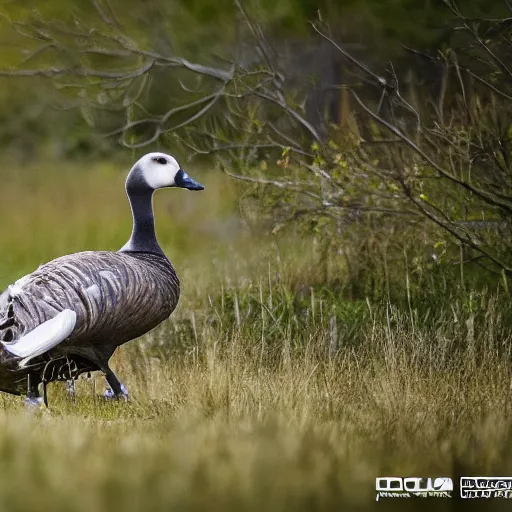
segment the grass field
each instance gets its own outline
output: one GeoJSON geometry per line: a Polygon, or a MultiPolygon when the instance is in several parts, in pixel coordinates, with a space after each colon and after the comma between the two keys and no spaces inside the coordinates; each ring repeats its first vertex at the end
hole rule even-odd
{"type": "MultiPolygon", "coordinates": [[[[509,309],[502,294],[489,290],[478,293],[450,290],[438,300],[444,307],[426,308],[414,301],[405,308],[389,303],[344,299],[328,288],[310,288],[318,268],[314,244],[306,239],[275,242],[271,237],[247,233],[238,218],[235,186],[221,175],[187,170],[207,187],[204,193],[164,190],[156,198],[158,235],[183,282],[182,299],[173,319],[116,353],[113,364],[133,396],[129,403],[104,404],[95,394],[103,391],[101,379],[80,380],[76,402],[67,398],[61,385],[50,388],[50,410],[25,411],[19,398],[0,395],[0,510],[99,511],[218,511],[415,510],[455,510],[459,503],[448,500],[421,502],[375,501],[375,476],[512,475],[511,338],[509,309]]],[[[3,287],[41,263],[61,254],[89,249],[118,249],[129,235],[131,219],[123,188],[125,173],[111,165],[82,166],[46,165],[2,170],[0,214],[4,221],[0,241],[0,283],[3,287]]],[[[460,510],[509,510],[506,503],[490,502],[482,504],[460,504],[460,510]]]]}

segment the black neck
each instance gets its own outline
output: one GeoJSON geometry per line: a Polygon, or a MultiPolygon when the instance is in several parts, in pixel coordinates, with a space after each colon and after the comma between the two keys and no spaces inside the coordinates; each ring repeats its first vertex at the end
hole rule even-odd
{"type": "Polygon", "coordinates": [[[131,236],[128,242],[120,251],[149,252],[164,254],[158,243],[156,236],[152,200],[154,190],[148,188],[133,190],[127,189],[127,192],[133,216],[133,228],[131,236]]]}

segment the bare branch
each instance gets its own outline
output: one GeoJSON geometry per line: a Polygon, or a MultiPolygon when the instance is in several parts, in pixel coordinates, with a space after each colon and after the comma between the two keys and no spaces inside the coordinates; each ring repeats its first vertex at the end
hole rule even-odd
{"type": "Polygon", "coordinates": [[[254,94],[260,97],[278,105],[305,128],[306,128],[313,137],[317,142],[321,142],[321,138],[315,128],[295,110],[287,104],[280,99],[273,97],[267,93],[263,93],[255,89],[250,88],[254,94]]]}
{"type": "Polygon", "coordinates": [[[345,50],[332,39],[320,30],[318,28],[315,23],[311,23],[311,25],[316,32],[322,37],[331,43],[346,59],[357,67],[365,73],[374,79],[375,83],[387,88],[387,87],[391,87],[384,78],[374,73],[372,70],[355,58],[345,50]]]}
{"type": "Polygon", "coordinates": [[[509,275],[512,275],[512,269],[503,261],[492,254],[481,245],[476,243],[466,231],[465,236],[463,236],[458,233],[457,229],[449,223],[442,220],[437,216],[430,212],[421,201],[416,198],[406,189],[404,189],[410,199],[426,217],[442,228],[463,244],[468,246],[474,249],[478,252],[486,257],[509,275]]]}
{"type": "Polygon", "coordinates": [[[128,148],[133,149],[144,147],[156,141],[162,134],[175,131],[188,125],[191,124],[206,114],[215,104],[221,96],[220,92],[212,98],[206,105],[195,114],[182,122],[169,128],[163,129],[161,122],[157,127],[153,136],[150,138],[139,143],[129,143],[124,140],[125,131],[123,131],[123,136],[121,140],[122,145],[128,148]]]}
{"type": "Polygon", "coordinates": [[[106,6],[106,10],[102,7],[99,0],[91,0],[92,3],[103,22],[107,25],[116,28],[120,28],[120,25],[112,10],[112,9],[107,0],[105,0],[106,6]]]}
{"type": "Polygon", "coordinates": [[[141,76],[149,71],[154,66],[154,61],[149,61],[141,67],[131,71],[121,72],[110,72],[91,69],[81,66],[66,68],[32,69],[14,69],[8,70],[4,69],[0,69],[0,76],[21,77],[28,77],[41,76],[49,78],[60,76],[73,76],[99,78],[117,81],[126,81],[141,76]]]}
{"type": "Polygon", "coordinates": [[[310,191],[305,189],[304,184],[299,182],[283,181],[260,178],[245,176],[240,175],[232,173],[223,166],[223,172],[227,175],[231,177],[239,180],[257,184],[262,185],[270,185],[280,189],[285,189],[299,193],[315,199],[322,202],[321,196],[310,191]]]}
{"type": "Polygon", "coordinates": [[[358,103],[373,119],[381,124],[401,139],[439,173],[449,180],[461,186],[467,190],[473,193],[488,203],[503,209],[510,214],[512,213],[512,205],[507,201],[500,200],[493,195],[458,178],[442,168],[433,160],[411,140],[398,129],[373,112],[364,104],[355,92],[351,90],[352,94],[358,103]]]}

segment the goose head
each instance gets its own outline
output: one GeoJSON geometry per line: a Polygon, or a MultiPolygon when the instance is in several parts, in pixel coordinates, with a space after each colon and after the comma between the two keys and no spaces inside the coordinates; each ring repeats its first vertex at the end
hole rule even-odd
{"type": "Polygon", "coordinates": [[[156,190],[161,188],[172,187],[184,188],[190,190],[203,190],[204,186],[192,179],[180,166],[176,159],[170,155],[159,152],[154,152],[145,155],[138,160],[132,168],[128,175],[126,184],[127,190],[146,189],[156,190]]]}

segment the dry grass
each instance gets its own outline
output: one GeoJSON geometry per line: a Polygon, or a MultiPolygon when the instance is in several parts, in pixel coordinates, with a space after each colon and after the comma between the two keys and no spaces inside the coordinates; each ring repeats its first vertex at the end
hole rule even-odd
{"type": "MultiPolygon", "coordinates": [[[[414,304],[404,310],[388,305],[344,300],[324,290],[302,290],[315,271],[314,253],[305,242],[294,242],[302,250],[277,248],[264,239],[255,239],[244,232],[233,218],[235,200],[228,181],[206,174],[207,193],[200,195],[172,191],[157,198],[159,235],[184,280],[184,295],[175,319],[118,352],[113,363],[132,394],[131,403],[105,404],[94,395],[102,390],[100,379],[79,381],[77,402],[71,402],[57,384],[50,389],[51,409],[28,413],[18,399],[3,395],[0,416],[0,510],[102,511],[233,510],[305,511],[322,510],[418,510],[419,503],[375,502],[375,476],[433,476],[467,474],[512,475],[510,339],[507,312],[494,293],[482,293],[476,306],[464,296],[453,296],[449,307],[426,309],[414,304]]],[[[6,221],[1,238],[1,277],[4,285],[43,261],[66,252],[93,248],[116,249],[129,234],[129,217],[122,186],[122,176],[104,165],[86,174],[82,169],[28,169],[24,175],[8,175],[0,194],[0,213],[6,221]]],[[[422,503],[425,509],[451,510],[454,504],[448,500],[422,503]]],[[[484,510],[499,510],[500,503],[486,503],[484,510]]]]}
{"type": "MultiPolygon", "coordinates": [[[[125,378],[134,399],[128,404],[105,404],[94,398],[93,382],[80,381],[77,403],[70,402],[58,386],[52,388],[52,410],[31,414],[21,410],[18,399],[6,399],[1,418],[0,448],[1,452],[0,506],[5,510],[32,510],[37,502],[50,510],[205,510],[300,510],[369,509],[375,505],[374,478],[383,475],[511,474],[512,469],[509,361],[492,356],[477,366],[468,362],[452,372],[439,371],[442,348],[420,363],[408,346],[412,333],[394,332],[390,338],[381,335],[369,336],[367,345],[356,351],[342,349],[330,364],[311,354],[291,357],[274,368],[262,367],[246,351],[247,340],[234,336],[218,344],[216,353],[206,343],[194,353],[165,360],[128,349],[117,356],[116,367],[125,378]]],[[[450,503],[439,502],[439,508],[448,510],[450,503]]]]}

